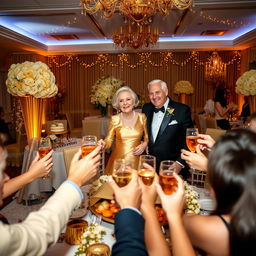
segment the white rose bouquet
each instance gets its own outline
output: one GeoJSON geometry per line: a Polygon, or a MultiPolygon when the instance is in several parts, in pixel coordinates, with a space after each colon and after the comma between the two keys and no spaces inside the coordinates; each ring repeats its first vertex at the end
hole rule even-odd
{"type": "Polygon", "coordinates": [[[12,64],[8,72],[8,77],[6,81],[7,91],[11,94],[15,96],[22,96],[31,95],[37,98],[47,98],[55,96],[58,92],[58,88],[55,83],[55,77],[54,75],[46,64],[39,61],[35,62],[24,61],[26,62],[16,64],[12,64]]]}
{"type": "Polygon", "coordinates": [[[189,81],[181,80],[182,81],[178,81],[174,86],[174,93],[177,94],[192,94],[194,92],[194,88],[193,87],[189,81]]]}
{"type": "Polygon", "coordinates": [[[192,213],[199,214],[200,210],[200,206],[198,202],[198,193],[194,190],[193,189],[191,185],[190,185],[186,182],[184,182],[184,186],[186,199],[185,206],[185,212],[188,213],[192,213]]]}
{"type": "Polygon", "coordinates": [[[75,255],[86,255],[86,251],[89,246],[93,244],[101,242],[103,238],[106,234],[106,232],[102,227],[97,224],[92,224],[88,226],[88,227],[81,237],[81,244],[77,251],[76,251],[75,255]]]}
{"type": "Polygon", "coordinates": [[[96,83],[92,86],[91,91],[90,97],[91,99],[91,103],[95,105],[97,107],[96,108],[100,109],[103,115],[106,113],[106,107],[112,103],[112,99],[115,93],[119,88],[123,86],[124,82],[121,80],[110,76],[108,77],[102,77],[96,81],[96,83]]]}
{"type": "Polygon", "coordinates": [[[236,87],[235,89],[236,93],[246,95],[244,96],[256,95],[256,70],[251,70],[244,73],[240,76],[236,82],[236,87]]]}

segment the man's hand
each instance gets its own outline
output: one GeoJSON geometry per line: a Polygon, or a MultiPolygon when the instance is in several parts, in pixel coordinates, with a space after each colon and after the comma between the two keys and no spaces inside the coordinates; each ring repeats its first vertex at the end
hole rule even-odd
{"type": "Polygon", "coordinates": [[[111,177],[111,181],[109,181],[109,185],[111,186],[113,190],[115,195],[115,199],[120,206],[122,208],[129,207],[133,207],[138,209],[140,208],[141,200],[141,196],[142,192],[140,187],[138,183],[138,178],[137,171],[133,169],[132,174],[132,178],[130,182],[127,185],[123,187],[119,187],[111,177]]]}
{"type": "Polygon", "coordinates": [[[53,150],[51,150],[48,154],[41,159],[40,159],[38,151],[36,156],[30,166],[28,172],[31,176],[32,180],[34,180],[38,178],[44,177],[48,175],[52,168],[53,164],[52,160],[53,150]]]}
{"type": "Polygon", "coordinates": [[[84,158],[83,158],[79,160],[79,159],[81,155],[81,149],[75,154],[71,162],[71,164],[67,180],[73,181],[75,183],[79,186],[81,186],[97,174],[98,168],[100,164],[100,154],[101,146],[97,146],[93,151],[84,158]]]}

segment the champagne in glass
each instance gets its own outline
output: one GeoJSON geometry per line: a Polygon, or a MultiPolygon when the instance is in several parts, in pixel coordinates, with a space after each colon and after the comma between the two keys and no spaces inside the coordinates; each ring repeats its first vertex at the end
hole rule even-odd
{"type": "Polygon", "coordinates": [[[176,179],[173,174],[176,170],[176,168],[174,166],[174,161],[167,160],[165,161],[161,161],[160,166],[159,178],[159,182],[161,186],[163,191],[166,195],[170,195],[174,192],[176,191],[178,183],[176,179]]]}
{"type": "Polygon", "coordinates": [[[154,156],[148,155],[141,155],[139,159],[139,163],[138,174],[139,176],[142,180],[145,185],[150,186],[153,182],[155,174],[156,164],[156,159],[154,156]]]}
{"type": "Polygon", "coordinates": [[[132,165],[131,161],[124,159],[116,159],[114,162],[114,167],[112,175],[113,178],[119,187],[123,187],[127,185],[131,180],[132,176],[132,172],[131,169],[132,165]]]}
{"type": "Polygon", "coordinates": [[[198,129],[196,128],[187,128],[186,131],[186,142],[187,146],[191,152],[196,152],[196,147],[198,144],[197,140],[199,139],[198,134],[198,129]]]}
{"type": "Polygon", "coordinates": [[[97,137],[92,135],[86,135],[88,136],[83,136],[82,141],[82,148],[81,146],[82,152],[82,158],[86,157],[86,156],[94,150],[97,146],[97,137]]]}
{"type": "MultiPolygon", "coordinates": [[[[41,159],[47,155],[52,149],[51,141],[50,138],[46,137],[47,138],[40,138],[38,150],[39,155],[40,159],[41,159]]],[[[49,174],[43,177],[44,179],[46,178],[50,178],[50,175],[49,174]]]]}

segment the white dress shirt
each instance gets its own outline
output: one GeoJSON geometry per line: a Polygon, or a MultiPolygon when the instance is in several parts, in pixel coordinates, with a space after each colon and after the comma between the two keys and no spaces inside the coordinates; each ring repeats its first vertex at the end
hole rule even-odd
{"type": "Polygon", "coordinates": [[[164,114],[162,111],[160,111],[157,113],[154,112],[153,117],[151,128],[153,139],[154,143],[155,141],[158,133],[162,122],[167,108],[169,103],[169,99],[168,97],[164,105],[165,110],[164,114]]]}

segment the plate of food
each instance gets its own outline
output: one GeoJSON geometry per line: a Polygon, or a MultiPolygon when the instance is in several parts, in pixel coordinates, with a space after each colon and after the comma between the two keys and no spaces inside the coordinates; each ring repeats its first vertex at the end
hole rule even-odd
{"type": "MultiPolygon", "coordinates": [[[[116,214],[120,209],[120,207],[116,204],[111,202],[111,200],[102,199],[94,205],[89,207],[89,208],[95,215],[99,216],[104,220],[111,223],[114,223],[114,219],[116,214]]],[[[156,204],[155,207],[157,215],[158,220],[161,225],[166,225],[167,223],[167,218],[165,213],[161,206],[161,205],[156,204]]]]}

